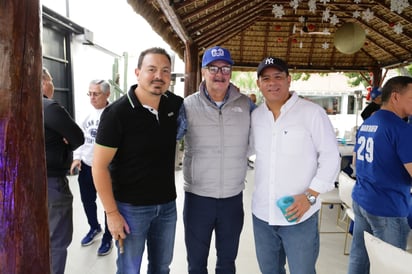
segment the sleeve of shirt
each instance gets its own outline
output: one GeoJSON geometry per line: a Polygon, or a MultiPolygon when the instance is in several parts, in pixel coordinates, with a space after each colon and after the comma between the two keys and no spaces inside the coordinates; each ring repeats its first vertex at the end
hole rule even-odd
{"type": "Polygon", "coordinates": [[[397,152],[403,164],[407,164],[412,162],[412,148],[411,144],[412,136],[412,126],[411,126],[407,124],[404,129],[402,133],[397,136],[399,139],[399,144],[397,147],[397,152]]]}
{"type": "MultiPolygon", "coordinates": [[[[83,144],[74,151],[73,152],[73,160],[81,160],[82,158],[84,148],[84,144],[83,144]]],[[[83,130],[83,134],[85,137],[85,121],[87,120],[83,121],[82,125],[81,126],[82,132],[83,130]]]]}
{"type": "Polygon", "coordinates": [[[252,113],[257,107],[257,105],[249,98],[250,113],[252,113]]]}
{"type": "Polygon", "coordinates": [[[122,125],[121,121],[116,114],[117,113],[110,108],[108,106],[103,112],[101,116],[96,136],[95,143],[104,146],[115,148],[119,148],[122,138],[122,125]]]}
{"type": "MultiPolygon", "coordinates": [[[[248,159],[251,156],[256,154],[255,148],[254,146],[255,142],[254,131],[252,125],[250,128],[249,135],[247,155],[248,159]]],[[[252,122],[253,117],[252,115],[254,114],[251,114],[251,124],[252,122]]]]}
{"type": "Polygon", "coordinates": [[[177,134],[176,139],[178,141],[182,139],[186,133],[187,129],[187,123],[186,114],[184,106],[184,104],[182,104],[179,110],[179,114],[177,120],[177,126],[178,126],[177,130],[177,134]]]}
{"type": "Polygon", "coordinates": [[[324,111],[320,108],[314,115],[312,122],[312,134],[315,146],[318,153],[318,167],[315,175],[310,184],[310,188],[320,193],[324,193],[333,189],[335,181],[340,170],[340,156],[337,142],[333,127],[328,117],[324,111]]]}
{"type": "Polygon", "coordinates": [[[44,115],[44,121],[46,126],[54,130],[64,137],[67,142],[69,147],[73,151],[84,143],[84,135],[81,129],[72,118],[68,112],[61,106],[56,102],[54,102],[48,106],[46,111],[50,112],[48,115],[44,115]]]}

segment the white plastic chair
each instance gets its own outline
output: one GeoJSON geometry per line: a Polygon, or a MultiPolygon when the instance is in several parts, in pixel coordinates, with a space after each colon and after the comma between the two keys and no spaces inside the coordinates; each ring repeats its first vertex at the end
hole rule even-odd
{"type": "Polygon", "coordinates": [[[365,231],[364,232],[364,240],[370,263],[370,274],[386,274],[390,273],[403,274],[408,274],[412,273],[412,254],[392,245],[385,242],[365,231]]]}
{"type": "Polygon", "coordinates": [[[321,207],[319,213],[319,229],[320,233],[341,233],[343,232],[331,231],[323,231],[322,232],[321,227],[323,212],[323,207],[326,206],[337,206],[338,208],[337,224],[339,223],[339,219],[341,214],[341,206],[342,202],[339,196],[339,192],[338,188],[334,188],[334,189],[328,192],[319,194],[319,198],[321,202],[321,207]]]}
{"type": "Polygon", "coordinates": [[[347,245],[349,230],[350,220],[354,221],[355,218],[354,213],[352,207],[352,191],[355,184],[355,180],[350,177],[349,175],[342,171],[341,171],[339,175],[339,196],[342,202],[342,204],[345,209],[345,213],[344,217],[346,221],[345,239],[344,246],[344,255],[348,255],[349,253],[347,250],[347,245]]]}

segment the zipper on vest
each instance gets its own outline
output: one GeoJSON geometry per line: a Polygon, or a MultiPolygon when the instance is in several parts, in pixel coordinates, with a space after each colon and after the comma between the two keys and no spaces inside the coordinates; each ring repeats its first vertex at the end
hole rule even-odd
{"type": "MultiPolygon", "coordinates": [[[[223,166],[225,157],[224,156],[224,135],[225,137],[223,118],[222,111],[223,110],[219,109],[219,114],[220,134],[220,138],[221,142],[220,143],[221,157],[220,161],[222,167],[223,166]]],[[[223,197],[224,179],[224,168],[220,168],[220,175],[219,182],[220,180],[219,189],[219,198],[223,197]]]]}

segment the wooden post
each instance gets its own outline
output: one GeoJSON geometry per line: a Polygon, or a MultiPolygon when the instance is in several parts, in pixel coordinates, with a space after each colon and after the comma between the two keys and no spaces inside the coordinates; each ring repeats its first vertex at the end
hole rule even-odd
{"type": "Polygon", "coordinates": [[[199,79],[200,72],[200,68],[198,52],[197,48],[193,44],[187,43],[185,45],[185,54],[184,58],[185,64],[185,73],[184,94],[184,98],[191,94],[195,93],[198,89],[201,79],[199,79]]]}
{"type": "Polygon", "coordinates": [[[41,83],[42,57],[40,33],[41,25],[40,16],[41,16],[39,0],[0,0],[0,273],[14,274],[39,273],[50,273],[49,252],[49,240],[47,210],[47,191],[45,165],[43,123],[42,118],[41,83]]]}

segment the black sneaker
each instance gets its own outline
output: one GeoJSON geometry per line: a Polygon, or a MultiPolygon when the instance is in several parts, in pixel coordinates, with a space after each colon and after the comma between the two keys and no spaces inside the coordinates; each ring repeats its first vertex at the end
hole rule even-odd
{"type": "Polygon", "coordinates": [[[90,229],[90,230],[82,240],[81,243],[82,246],[87,246],[92,244],[97,236],[102,232],[101,228],[100,227],[97,229],[90,229]]]}
{"type": "Polygon", "coordinates": [[[102,240],[101,246],[99,248],[97,252],[98,256],[103,256],[107,255],[111,252],[113,245],[112,240],[108,241],[106,241],[102,240]]]}

